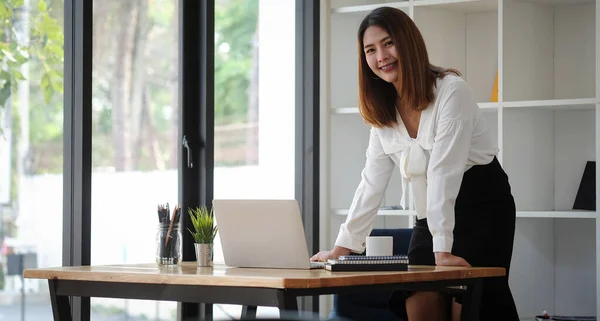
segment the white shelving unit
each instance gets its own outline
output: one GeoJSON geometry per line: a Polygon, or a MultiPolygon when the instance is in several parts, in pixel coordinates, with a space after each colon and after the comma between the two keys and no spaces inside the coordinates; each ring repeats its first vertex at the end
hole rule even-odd
{"type": "MultiPolygon", "coordinates": [[[[410,0],[404,1],[348,0],[323,0],[321,6],[321,183],[321,246],[328,249],[332,246],[352,200],[364,163],[369,131],[357,111],[357,34],[359,22],[372,10],[381,6],[393,6],[405,11],[417,24],[424,36],[432,63],[459,69],[473,90],[500,148],[499,159],[509,176],[517,207],[517,225],[510,281],[521,318],[530,319],[544,310],[552,314],[600,316],[600,222],[596,211],[573,210],[573,204],[586,162],[600,158],[600,33],[600,0],[410,0]],[[497,101],[490,101],[497,76],[498,80],[497,101]]],[[[412,209],[404,210],[380,210],[374,227],[408,227],[412,221],[412,209]]],[[[396,170],[386,194],[383,206],[399,205],[401,194],[400,174],[396,170]]],[[[599,173],[596,177],[596,205],[600,204],[599,173]]]]}

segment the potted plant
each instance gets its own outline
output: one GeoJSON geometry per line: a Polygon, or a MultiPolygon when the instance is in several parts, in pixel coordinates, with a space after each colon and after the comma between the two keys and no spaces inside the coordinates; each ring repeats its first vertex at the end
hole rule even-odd
{"type": "Polygon", "coordinates": [[[189,208],[188,211],[192,222],[193,230],[188,229],[193,236],[197,262],[197,266],[212,266],[213,262],[213,249],[214,239],[216,236],[218,229],[214,222],[213,208],[209,209],[205,206],[201,206],[194,208],[189,208]]]}

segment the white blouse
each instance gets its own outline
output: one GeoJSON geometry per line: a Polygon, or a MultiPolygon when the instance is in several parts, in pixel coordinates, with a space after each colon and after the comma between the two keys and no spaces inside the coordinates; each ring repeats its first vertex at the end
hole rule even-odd
{"type": "Polygon", "coordinates": [[[453,243],[454,215],[454,206],[461,184],[464,172],[474,165],[489,164],[498,153],[498,146],[492,139],[486,123],[467,83],[458,76],[448,75],[438,80],[435,89],[435,100],[431,105],[422,111],[416,139],[410,137],[398,113],[397,125],[393,128],[371,128],[369,144],[366,153],[366,162],[345,222],[341,226],[335,245],[351,249],[354,252],[363,252],[365,248],[365,239],[371,231],[375,216],[381,204],[394,168],[399,167],[402,179],[402,204],[407,204],[408,184],[411,184],[411,200],[418,218],[427,218],[429,228],[433,238],[433,252],[451,252],[453,243]]]}

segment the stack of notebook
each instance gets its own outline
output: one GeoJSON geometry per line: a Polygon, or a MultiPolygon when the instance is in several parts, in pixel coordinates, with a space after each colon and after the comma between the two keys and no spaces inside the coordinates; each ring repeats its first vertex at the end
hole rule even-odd
{"type": "Polygon", "coordinates": [[[337,259],[329,259],[324,269],[331,271],[404,271],[408,270],[408,259],[407,255],[376,256],[349,255],[351,256],[341,256],[337,259]]]}

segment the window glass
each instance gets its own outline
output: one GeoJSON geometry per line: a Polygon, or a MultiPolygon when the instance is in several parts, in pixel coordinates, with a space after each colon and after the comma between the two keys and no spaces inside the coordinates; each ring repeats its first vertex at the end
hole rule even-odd
{"type": "Polygon", "coordinates": [[[26,268],[62,266],[63,182],[63,55],[64,34],[63,29],[64,10],[62,1],[43,0],[39,1],[0,1],[0,245],[0,320],[52,320],[47,281],[32,279],[23,280],[17,263],[22,256],[26,268]]]}
{"type": "MultiPolygon", "coordinates": [[[[178,144],[178,37],[177,0],[102,0],[93,2],[93,101],[92,210],[91,261],[92,265],[107,264],[155,264],[155,238],[158,226],[157,205],[169,203],[172,209],[178,202],[177,148],[178,144]]],[[[114,320],[176,320],[177,304],[172,302],[91,298],[92,321],[114,320]]]]}
{"type": "MultiPolygon", "coordinates": [[[[215,145],[214,198],[273,199],[293,199],[295,195],[295,33],[295,0],[216,0],[215,7],[215,145]]],[[[228,305],[215,305],[214,314],[215,318],[225,319],[233,317],[238,318],[241,311],[240,306],[228,305]]],[[[257,316],[279,316],[278,308],[258,307],[257,316]]],[[[215,263],[224,262],[218,236],[215,242],[215,263]]]]}

